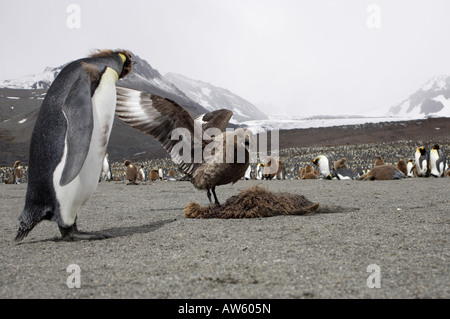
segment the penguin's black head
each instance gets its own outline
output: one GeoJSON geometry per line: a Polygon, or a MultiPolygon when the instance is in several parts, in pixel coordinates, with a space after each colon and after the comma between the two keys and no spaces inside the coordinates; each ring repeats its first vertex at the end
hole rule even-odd
{"type": "Polygon", "coordinates": [[[119,78],[122,78],[130,73],[132,69],[132,64],[133,64],[130,52],[125,50],[117,50],[115,51],[107,49],[108,50],[96,50],[88,56],[91,58],[109,58],[114,57],[114,62],[117,63],[113,68],[119,73],[120,72],[119,78]],[[119,61],[122,62],[121,66],[119,61]],[[120,70],[120,66],[123,68],[120,70]]]}
{"type": "Polygon", "coordinates": [[[440,149],[440,146],[437,144],[436,143],[433,147],[433,149],[438,150],[440,149]]]}
{"type": "Polygon", "coordinates": [[[131,53],[129,51],[123,50],[117,50],[119,51],[115,51],[115,53],[119,54],[122,59],[123,63],[123,68],[121,73],[118,78],[122,78],[131,73],[132,69],[133,62],[131,57],[131,53]]]}
{"type": "Polygon", "coordinates": [[[425,147],[421,147],[420,146],[419,151],[421,154],[422,155],[426,155],[427,151],[425,147]]]}
{"type": "Polygon", "coordinates": [[[320,166],[319,165],[319,158],[314,158],[316,159],[312,159],[314,160],[312,161],[314,165],[320,166]]]}

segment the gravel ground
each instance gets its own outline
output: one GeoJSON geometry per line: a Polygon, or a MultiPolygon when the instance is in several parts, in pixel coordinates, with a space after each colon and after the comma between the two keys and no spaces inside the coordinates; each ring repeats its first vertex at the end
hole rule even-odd
{"type": "Polygon", "coordinates": [[[102,241],[66,242],[59,240],[59,230],[53,222],[41,222],[20,245],[13,241],[18,225],[17,218],[24,204],[26,185],[0,185],[0,252],[0,298],[180,298],[184,299],[205,298],[283,298],[450,298],[450,219],[449,210],[450,178],[430,179],[370,182],[354,181],[297,180],[279,181],[241,181],[236,184],[217,187],[217,193],[221,201],[250,186],[261,185],[271,190],[300,194],[323,205],[337,205],[348,208],[350,212],[300,216],[283,216],[261,219],[231,220],[193,220],[184,218],[183,209],[190,200],[207,205],[206,193],[198,191],[188,182],[156,182],[131,187],[121,182],[101,183],[95,193],[82,209],[78,224],[80,230],[108,232],[113,237],[102,241]],[[69,288],[67,267],[74,264],[79,265],[81,289],[69,288]],[[368,265],[380,266],[380,288],[368,289],[368,265]]]}

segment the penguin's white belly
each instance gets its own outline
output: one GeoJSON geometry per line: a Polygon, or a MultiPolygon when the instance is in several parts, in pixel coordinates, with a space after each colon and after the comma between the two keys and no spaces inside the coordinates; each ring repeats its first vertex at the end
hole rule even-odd
{"type": "Polygon", "coordinates": [[[55,171],[53,177],[53,182],[57,199],[60,205],[60,214],[64,223],[69,226],[73,224],[81,207],[90,197],[95,191],[98,184],[98,180],[101,173],[103,160],[105,155],[114,118],[116,103],[116,89],[115,84],[118,78],[118,73],[108,67],[102,77],[100,83],[95,92],[92,98],[93,120],[93,128],[89,150],[81,170],[77,176],[68,184],[64,186],[60,186],[60,180],[66,160],[67,152],[67,142],[62,159],[55,171]]]}
{"type": "Polygon", "coordinates": [[[103,161],[102,170],[102,178],[110,178],[109,175],[109,164],[107,160],[106,161],[106,157],[103,161]]]}
{"type": "Polygon", "coordinates": [[[417,174],[420,176],[425,175],[426,173],[427,162],[425,161],[421,162],[420,157],[421,156],[419,152],[416,152],[415,155],[415,159],[417,174]]]}
{"type": "Polygon", "coordinates": [[[431,174],[435,176],[439,176],[442,174],[444,167],[444,163],[442,162],[438,167],[437,162],[440,157],[438,153],[434,151],[432,151],[430,155],[430,160],[431,174]]]}
{"type": "Polygon", "coordinates": [[[413,168],[412,170],[413,165],[410,163],[408,163],[407,166],[408,177],[412,177],[414,176],[413,173],[413,168]]]}
{"type": "Polygon", "coordinates": [[[428,164],[426,160],[425,160],[421,162],[421,169],[419,166],[419,172],[421,175],[425,175],[427,172],[427,170],[428,164]]]}
{"type": "Polygon", "coordinates": [[[251,179],[251,166],[249,166],[245,174],[245,178],[247,179],[251,179]]]}

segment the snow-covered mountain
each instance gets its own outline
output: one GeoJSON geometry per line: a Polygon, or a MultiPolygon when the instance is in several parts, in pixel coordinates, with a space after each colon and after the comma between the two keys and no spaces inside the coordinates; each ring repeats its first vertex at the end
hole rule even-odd
{"type": "Polygon", "coordinates": [[[422,118],[425,117],[450,117],[450,76],[444,75],[434,77],[426,83],[417,91],[408,98],[400,103],[391,107],[389,111],[388,115],[398,117],[422,118]]]}
{"type": "Polygon", "coordinates": [[[195,101],[190,98],[181,90],[160,74],[158,70],[154,69],[147,61],[132,53],[131,52],[132,60],[136,63],[133,65],[132,72],[126,78],[118,80],[117,85],[143,91],[170,99],[185,107],[193,116],[198,115],[208,112],[205,108],[195,101]]]}
{"type": "MultiPolygon", "coordinates": [[[[181,75],[170,73],[163,76],[145,60],[136,55],[131,52],[132,58],[135,63],[131,73],[126,78],[118,80],[117,85],[143,91],[164,97],[172,100],[183,106],[194,116],[196,116],[207,112],[223,108],[232,110],[234,114],[231,122],[235,123],[239,123],[243,121],[267,119],[267,116],[252,104],[244,99],[223,88],[216,87],[208,83],[189,79],[181,75]]],[[[0,88],[25,89],[48,89],[56,77],[65,65],[57,67],[48,67],[40,74],[28,76],[13,80],[0,81],[0,88]]]]}
{"type": "Polygon", "coordinates": [[[48,89],[53,81],[62,69],[62,66],[57,68],[47,67],[43,73],[35,75],[25,76],[17,79],[0,81],[0,88],[23,89],[48,89]]]}
{"type": "MultiPolygon", "coordinates": [[[[120,79],[117,83],[117,85],[144,91],[170,99],[185,107],[191,114],[196,115],[202,114],[207,112],[207,110],[184,94],[181,90],[168,81],[155,69],[145,60],[131,53],[134,63],[132,73],[128,75],[125,79],[120,79]]],[[[47,67],[42,74],[26,76],[18,79],[10,80],[0,81],[0,88],[23,89],[48,89],[56,77],[65,65],[57,67],[47,67]]]]}
{"type": "Polygon", "coordinates": [[[209,83],[198,80],[194,80],[182,75],[173,73],[167,73],[164,77],[185,93],[189,98],[195,101],[209,111],[212,111],[220,109],[228,109],[234,112],[232,120],[239,122],[242,122],[252,120],[263,120],[268,118],[266,115],[251,103],[237,95],[226,89],[215,86],[209,83]]]}

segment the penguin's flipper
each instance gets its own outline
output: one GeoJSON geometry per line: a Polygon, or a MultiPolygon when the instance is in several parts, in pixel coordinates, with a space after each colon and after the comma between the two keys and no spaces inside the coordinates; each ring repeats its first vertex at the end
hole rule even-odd
{"type": "Polygon", "coordinates": [[[439,177],[444,176],[446,163],[446,159],[445,156],[443,156],[442,152],[439,152],[439,158],[436,162],[436,166],[438,170],[439,176],[439,177]]]}
{"type": "Polygon", "coordinates": [[[88,80],[89,76],[87,72],[84,68],[80,68],[80,73],[78,78],[74,83],[69,92],[62,107],[63,112],[67,121],[67,132],[66,136],[67,154],[64,168],[59,185],[64,186],[71,182],[79,173],[84,163],[86,157],[88,153],[93,129],[93,109],[91,95],[91,81],[88,80]]]}

